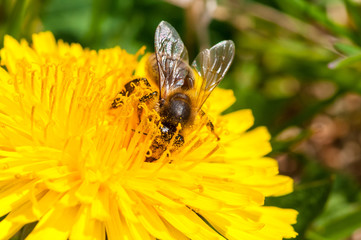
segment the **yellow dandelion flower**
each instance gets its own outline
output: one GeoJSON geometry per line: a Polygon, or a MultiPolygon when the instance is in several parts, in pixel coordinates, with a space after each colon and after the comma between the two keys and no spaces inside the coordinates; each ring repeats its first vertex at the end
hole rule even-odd
{"type": "Polygon", "coordinates": [[[0,223],[0,239],[8,239],[28,223],[38,222],[28,236],[27,240],[56,239],[203,239],[283,239],[297,236],[291,225],[295,222],[297,214],[294,210],[263,206],[265,197],[285,194],[292,191],[292,179],[278,175],[277,161],[263,156],[270,151],[269,134],[265,128],[257,128],[251,131],[246,130],[254,124],[250,110],[242,110],[225,115],[219,114],[235,101],[231,90],[216,89],[204,105],[204,110],[212,121],[220,138],[218,142],[201,118],[197,118],[193,128],[187,134],[184,145],[176,150],[165,150],[157,161],[147,162],[154,139],[159,133],[158,115],[153,109],[138,102],[148,89],[137,88],[134,94],[122,97],[120,106],[114,109],[109,108],[116,95],[129,81],[138,77],[148,77],[142,69],[144,61],[137,63],[138,54],[132,55],[117,47],[98,51],[84,49],[78,44],[67,44],[62,41],[56,42],[52,33],[33,34],[32,46],[25,41],[18,42],[9,36],[5,36],[4,47],[1,51],[0,86],[0,216],[6,216],[0,223]]]}

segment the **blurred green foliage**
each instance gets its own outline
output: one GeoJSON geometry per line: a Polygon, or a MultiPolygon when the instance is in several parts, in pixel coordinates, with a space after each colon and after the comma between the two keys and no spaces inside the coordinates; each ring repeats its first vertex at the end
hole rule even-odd
{"type": "MultiPolygon", "coordinates": [[[[126,0],[0,0],[0,46],[5,34],[30,40],[32,33],[47,30],[52,31],[57,39],[63,39],[68,42],[79,42],[85,47],[96,49],[112,47],[118,45],[132,53],[136,52],[144,44],[149,51],[153,51],[154,30],[161,20],[166,20],[178,30],[189,50],[191,60],[199,51],[200,47],[214,44],[224,39],[232,39],[236,44],[236,57],[232,68],[220,86],[233,89],[238,101],[227,111],[232,111],[242,108],[251,108],[255,116],[255,126],[266,125],[274,137],[272,141],[273,148],[272,157],[287,156],[287,161],[294,163],[293,171],[281,171],[295,178],[296,184],[294,193],[281,197],[267,199],[266,204],[299,209],[298,224],[294,227],[299,233],[298,239],[322,240],[327,239],[348,239],[356,229],[361,229],[361,205],[359,178],[346,168],[330,168],[320,155],[308,150],[300,151],[298,147],[312,138],[313,132],[310,127],[315,118],[321,114],[329,115],[333,120],[344,116],[330,114],[327,110],[348,94],[352,93],[361,94],[361,2],[354,0],[272,0],[207,1],[217,4],[209,16],[209,21],[196,28],[200,21],[194,21],[207,14],[206,9],[195,9],[193,3],[204,1],[186,1],[126,0]],[[278,137],[289,129],[296,129],[291,136],[284,138],[278,137]]],[[[361,129],[359,121],[356,125],[348,126],[356,131],[361,129]]],[[[356,158],[356,162],[361,162],[360,153],[356,158]]],[[[21,239],[22,232],[13,239],[21,239]]],[[[337,139],[342,146],[344,139],[337,139]]]]}

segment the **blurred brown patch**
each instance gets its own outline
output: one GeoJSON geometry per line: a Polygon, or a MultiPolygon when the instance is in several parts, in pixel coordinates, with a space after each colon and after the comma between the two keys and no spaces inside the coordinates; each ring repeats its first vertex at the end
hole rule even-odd
{"type": "MultiPolygon", "coordinates": [[[[351,174],[361,183],[361,96],[350,93],[334,102],[325,112],[316,116],[307,127],[312,132],[312,136],[298,145],[294,147],[293,151],[305,154],[311,158],[316,159],[329,168],[351,174]]],[[[297,169],[297,164],[288,153],[277,157],[280,164],[280,172],[292,176],[297,180],[299,172],[297,169]]],[[[285,138],[290,135],[298,133],[294,129],[285,131],[278,137],[285,138]]],[[[321,95],[319,90],[314,90],[315,95],[321,95]]],[[[332,92],[332,88],[325,87],[332,92]]]]}

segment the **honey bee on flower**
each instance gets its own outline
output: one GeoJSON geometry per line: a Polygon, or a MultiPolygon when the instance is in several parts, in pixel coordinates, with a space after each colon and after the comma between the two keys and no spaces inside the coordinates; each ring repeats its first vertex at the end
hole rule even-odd
{"type": "MultiPolygon", "coordinates": [[[[202,106],[211,93],[224,77],[230,66],[234,58],[235,48],[233,41],[229,40],[223,41],[213,46],[212,48],[203,50],[189,66],[188,53],[177,31],[168,23],[163,20],[158,26],[155,33],[155,53],[148,57],[146,66],[148,73],[151,77],[152,82],[156,83],[158,89],[150,92],[140,98],[140,102],[145,102],[150,105],[160,114],[160,137],[155,138],[151,148],[152,152],[151,157],[147,157],[147,161],[152,161],[157,160],[171,142],[175,148],[182,146],[184,143],[183,131],[193,124],[197,115],[206,116],[202,110],[202,106]],[[181,130],[176,129],[180,126],[181,130]]],[[[152,87],[146,78],[142,78],[133,80],[125,85],[125,90],[119,93],[122,95],[128,95],[132,93],[136,85],[145,88],[151,89],[152,87]]],[[[214,133],[218,140],[220,139],[214,131],[214,127],[212,122],[208,120],[207,127],[214,133]]],[[[120,102],[120,98],[116,98],[111,106],[116,109],[120,102]]]]}

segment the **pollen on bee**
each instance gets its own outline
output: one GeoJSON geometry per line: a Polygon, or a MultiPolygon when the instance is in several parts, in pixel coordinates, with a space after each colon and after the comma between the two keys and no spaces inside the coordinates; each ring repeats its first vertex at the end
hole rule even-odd
{"type": "Polygon", "coordinates": [[[175,159],[172,158],[173,153],[182,151],[191,152],[204,142],[202,140],[209,139],[212,130],[214,132],[214,127],[207,117],[203,114],[199,114],[192,126],[183,129],[181,123],[178,123],[174,129],[167,129],[174,126],[165,125],[164,119],[154,106],[156,100],[152,100],[158,93],[152,90],[150,86],[144,79],[135,79],[126,84],[123,90],[119,92],[113,100],[110,111],[115,118],[119,118],[118,122],[122,122],[123,126],[129,134],[126,142],[132,140],[136,139],[147,142],[148,148],[144,150],[144,162],[153,162],[157,161],[173,163],[175,159]],[[211,131],[202,131],[206,127],[210,128],[211,131]]]}

